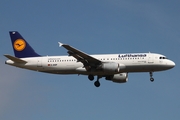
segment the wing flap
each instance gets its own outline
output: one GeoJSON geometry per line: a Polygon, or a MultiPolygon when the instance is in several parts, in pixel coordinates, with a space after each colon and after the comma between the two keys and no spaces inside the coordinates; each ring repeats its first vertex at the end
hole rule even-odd
{"type": "Polygon", "coordinates": [[[26,61],[25,61],[19,58],[9,55],[5,54],[4,56],[13,61],[16,63],[24,63],[24,64],[28,62],[26,61]]]}

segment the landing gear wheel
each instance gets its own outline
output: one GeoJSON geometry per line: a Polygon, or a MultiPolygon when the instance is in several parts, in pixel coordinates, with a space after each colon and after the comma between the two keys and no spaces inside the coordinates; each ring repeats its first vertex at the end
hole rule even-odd
{"type": "Polygon", "coordinates": [[[154,78],[150,78],[150,81],[153,82],[154,80],[154,78]]]}
{"type": "Polygon", "coordinates": [[[88,79],[91,81],[95,80],[94,79],[94,76],[92,75],[88,75],[88,79]]]}
{"type": "Polygon", "coordinates": [[[100,82],[99,81],[95,81],[94,84],[97,88],[98,87],[100,86],[100,82]]]}

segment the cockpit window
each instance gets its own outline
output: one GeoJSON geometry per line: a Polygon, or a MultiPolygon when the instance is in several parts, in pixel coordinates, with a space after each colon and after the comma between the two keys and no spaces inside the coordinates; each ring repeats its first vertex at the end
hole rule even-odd
{"type": "Polygon", "coordinates": [[[165,57],[159,57],[159,59],[168,59],[165,57]]]}

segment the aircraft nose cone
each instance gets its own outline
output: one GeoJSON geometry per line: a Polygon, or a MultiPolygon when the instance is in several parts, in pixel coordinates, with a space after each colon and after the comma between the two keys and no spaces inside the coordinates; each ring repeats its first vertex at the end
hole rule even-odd
{"type": "Polygon", "coordinates": [[[175,63],[172,61],[171,60],[168,64],[169,67],[171,68],[175,67],[175,63]]]}
{"type": "Polygon", "coordinates": [[[175,63],[173,62],[172,61],[172,66],[175,67],[175,63]]]}

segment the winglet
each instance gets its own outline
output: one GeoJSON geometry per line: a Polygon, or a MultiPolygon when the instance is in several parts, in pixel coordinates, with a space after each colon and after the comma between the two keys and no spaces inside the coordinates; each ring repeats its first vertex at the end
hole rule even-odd
{"type": "Polygon", "coordinates": [[[58,42],[59,43],[59,47],[61,47],[63,44],[64,43],[58,42]]]}

